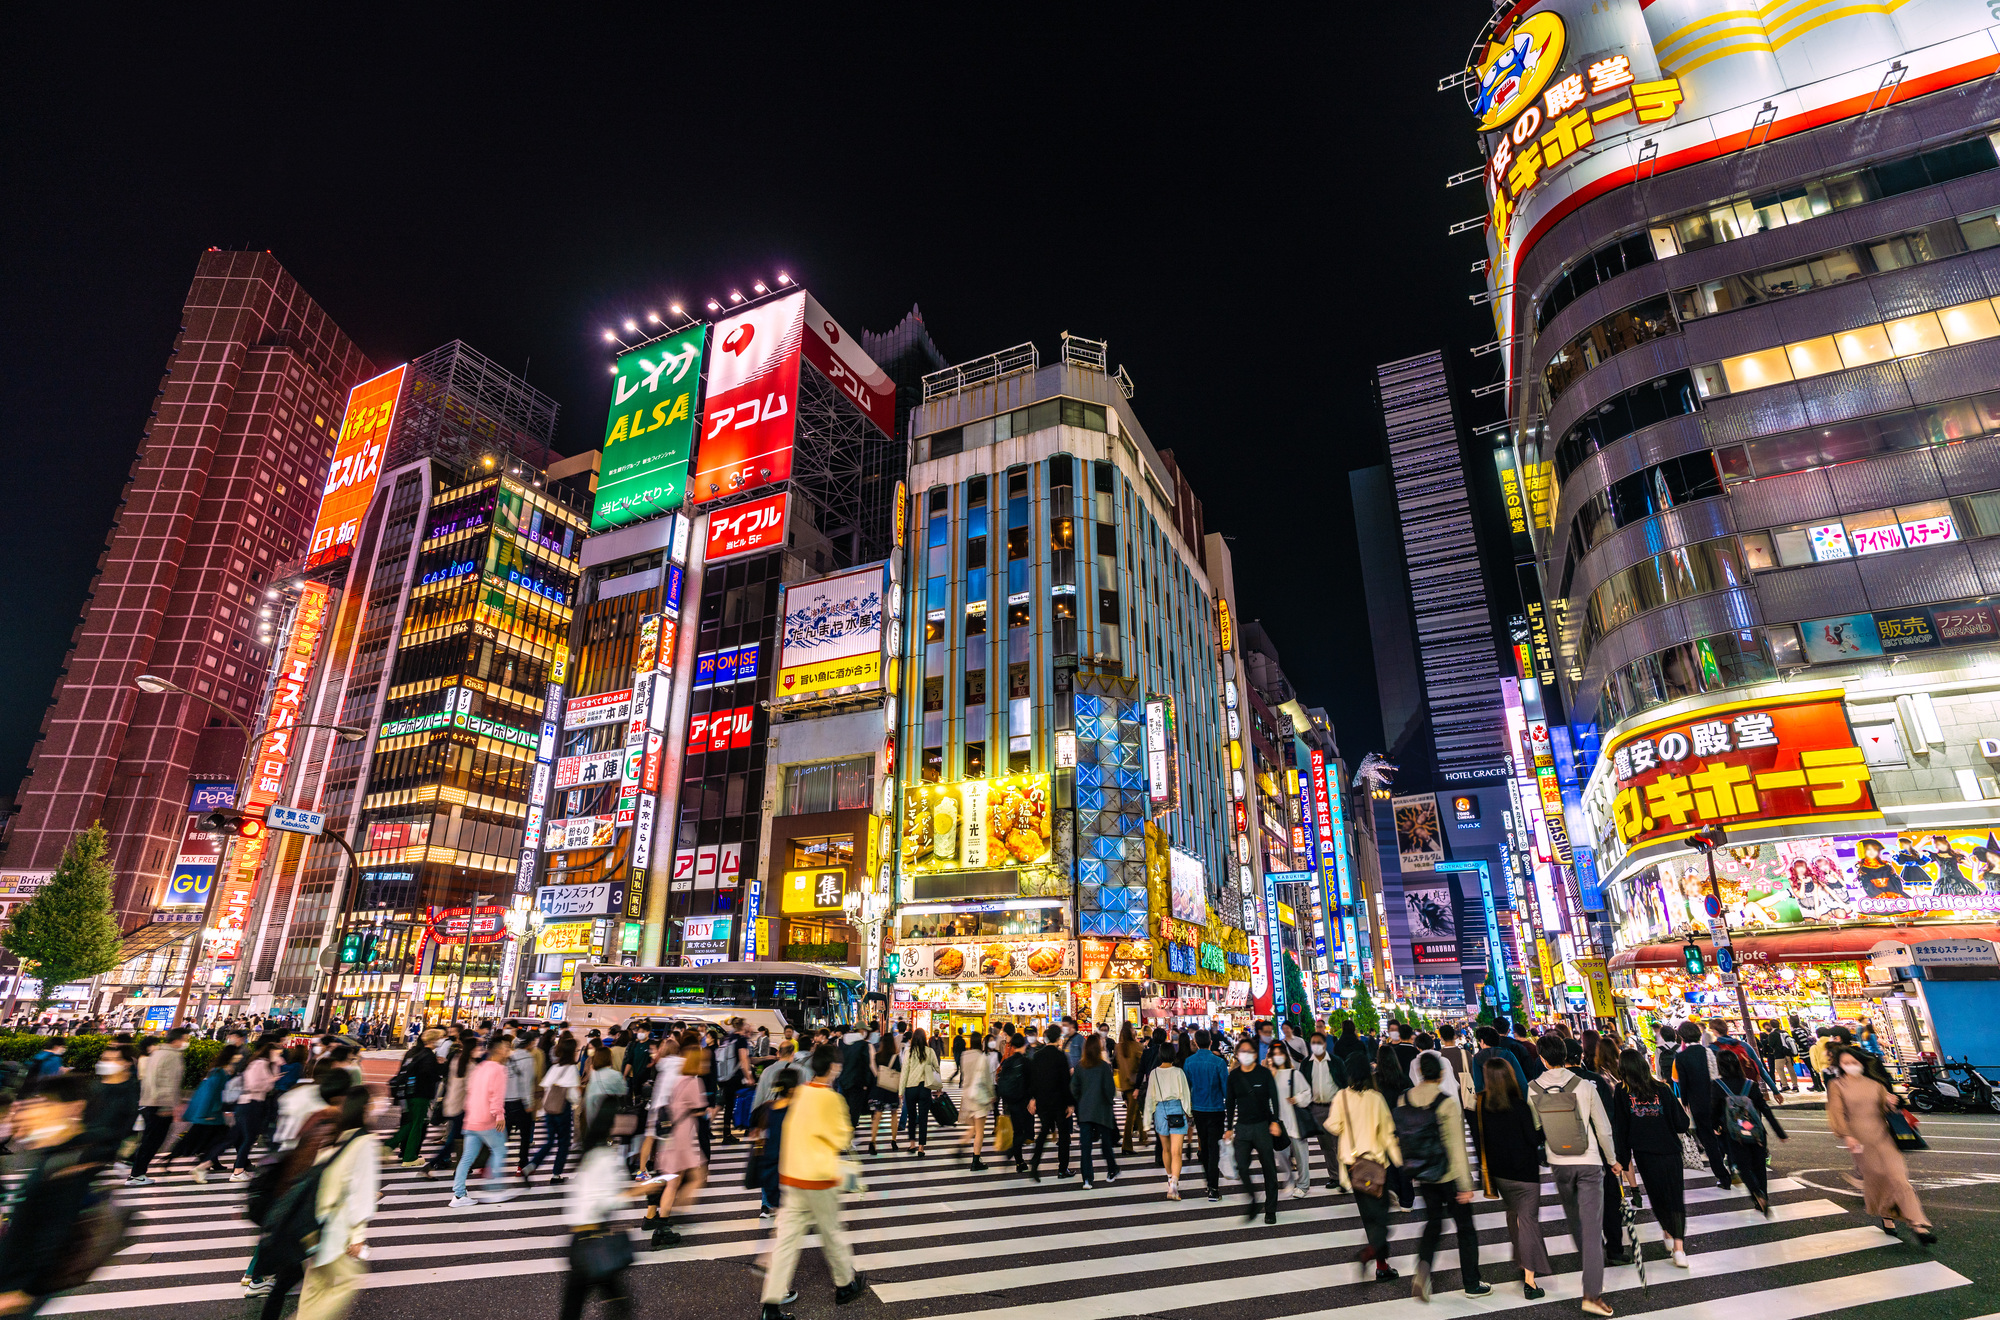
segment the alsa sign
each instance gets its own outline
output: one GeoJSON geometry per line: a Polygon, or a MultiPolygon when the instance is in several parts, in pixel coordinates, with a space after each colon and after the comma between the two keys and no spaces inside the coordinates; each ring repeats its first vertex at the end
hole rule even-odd
{"type": "Polygon", "coordinates": [[[1644,725],[1610,747],[1615,789],[1613,809],[1620,837],[1628,847],[1686,836],[1708,825],[1823,823],[1875,816],[1869,769],[1848,725],[1842,689],[1832,689],[1779,700],[1731,703],[1702,710],[1691,718],[1644,725]]]}
{"type": "Polygon", "coordinates": [[[789,495],[781,493],[745,504],[711,512],[709,516],[706,561],[713,562],[782,545],[784,541],[789,495]]]}

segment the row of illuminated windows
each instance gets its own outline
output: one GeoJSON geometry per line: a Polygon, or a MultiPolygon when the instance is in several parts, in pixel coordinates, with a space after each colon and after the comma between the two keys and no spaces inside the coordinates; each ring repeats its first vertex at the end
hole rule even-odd
{"type": "Polygon", "coordinates": [[[1582,258],[1553,283],[1537,305],[1536,321],[1538,332],[1567,305],[1599,283],[1654,260],[1693,251],[1993,168],[2000,161],[1993,138],[1983,136],[1762,194],[1749,194],[1703,206],[1698,210],[1651,225],[1649,231],[1610,242],[1582,258]]]}
{"type": "Polygon", "coordinates": [[[1614,313],[1582,332],[1556,353],[1544,369],[1543,376],[1547,403],[1551,404],[1581,376],[1615,354],[1649,341],[1675,332],[1678,328],[1669,298],[1664,294],[1614,313]]]}
{"type": "Polygon", "coordinates": [[[1645,612],[1683,598],[1744,585],[1748,578],[1745,551],[1734,537],[1721,537],[1666,551],[1612,574],[1593,591],[1586,609],[1585,627],[1580,646],[1579,664],[1586,663],[1591,650],[1601,637],[1645,612]]]}
{"type": "Polygon", "coordinates": [[[1743,535],[1745,559],[1750,569],[1759,570],[1831,561],[1957,541],[1969,537],[2000,534],[2000,490],[1959,497],[1923,501],[1743,535]]]}
{"type": "Polygon", "coordinates": [[[1745,391],[1971,342],[2000,337],[2000,303],[1988,298],[1935,311],[1861,327],[1733,357],[1694,368],[1695,381],[1703,397],[1745,391]]]}
{"type": "Polygon", "coordinates": [[[1777,670],[1756,630],[1746,629],[1684,642],[1643,657],[1608,673],[1598,701],[1598,728],[1607,729],[1667,702],[1777,678],[1777,670]]]}
{"type": "Polygon", "coordinates": [[[935,433],[929,437],[925,457],[935,459],[1059,425],[1101,432],[1108,431],[1106,406],[1063,397],[1041,401],[1027,407],[935,433]]]}

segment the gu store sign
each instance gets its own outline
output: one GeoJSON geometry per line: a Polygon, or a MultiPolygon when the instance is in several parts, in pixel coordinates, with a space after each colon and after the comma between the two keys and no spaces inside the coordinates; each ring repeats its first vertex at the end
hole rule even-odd
{"type": "Polygon", "coordinates": [[[1613,812],[1620,838],[1628,848],[1686,836],[1713,824],[1774,826],[1871,818],[1877,814],[1869,786],[1870,774],[1847,720],[1843,689],[1834,689],[1774,700],[1730,703],[1705,709],[1692,717],[1643,725],[1609,747],[1614,787],[1613,812]]]}

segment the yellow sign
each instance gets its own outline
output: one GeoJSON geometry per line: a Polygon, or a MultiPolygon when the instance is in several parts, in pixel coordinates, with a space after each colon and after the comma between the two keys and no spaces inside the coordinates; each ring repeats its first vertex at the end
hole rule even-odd
{"type": "Polygon", "coordinates": [[[585,921],[544,925],[537,935],[536,950],[538,954],[590,954],[593,950],[593,936],[594,922],[585,921]]]}
{"type": "Polygon", "coordinates": [[[828,867],[784,872],[781,883],[780,910],[788,914],[809,914],[842,911],[848,870],[844,867],[828,867]]]}
{"type": "Polygon", "coordinates": [[[1476,109],[1480,116],[1479,131],[1491,131],[1507,123],[1532,103],[1560,66],[1566,40],[1564,25],[1558,14],[1546,11],[1532,15],[1508,31],[1502,40],[1489,44],[1474,70],[1480,90],[1476,109]]]}
{"type": "Polygon", "coordinates": [[[1536,940],[1537,955],[1543,983],[1545,987],[1554,987],[1560,983],[1555,971],[1548,943],[1545,937],[1538,936],[1536,940]]]}
{"type": "Polygon", "coordinates": [[[1048,774],[1024,773],[983,780],[970,780],[945,784],[916,784],[907,789],[900,841],[906,870],[999,869],[1042,864],[1049,860],[1051,831],[1050,782],[1048,774]]]}
{"type": "Polygon", "coordinates": [[[1226,599],[1218,597],[1216,604],[1218,619],[1218,630],[1221,650],[1225,653],[1233,651],[1233,635],[1229,608],[1226,599]]]}
{"type": "Polygon", "coordinates": [[[575,972],[577,967],[581,965],[582,959],[570,959],[563,961],[558,988],[563,991],[569,991],[574,988],[575,972]]]}
{"type": "Polygon", "coordinates": [[[1297,923],[1295,911],[1287,904],[1281,901],[1277,904],[1280,919],[1283,924],[1296,927],[1297,923]]]}
{"type": "Polygon", "coordinates": [[[879,686],[882,675],[882,658],[879,652],[787,668],[779,670],[778,691],[789,699],[842,687],[879,686]]]}
{"type": "Polygon", "coordinates": [[[1601,957],[1576,958],[1576,965],[1583,976],[1592,1008],[1593,1016],[1601,1018],[1615,1018],[1615,1012],[1605,959],[1601,957]]]}

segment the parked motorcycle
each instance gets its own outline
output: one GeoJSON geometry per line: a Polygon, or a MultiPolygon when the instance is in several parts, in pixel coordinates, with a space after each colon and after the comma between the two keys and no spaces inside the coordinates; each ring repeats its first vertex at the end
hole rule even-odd
{"type": "Polygon", "coordinates": [[[1908,1102],[1911,1108],[1923,1113],[1954,1111],[1961,1112],[2000,1112],[2000,1090],[1975,1068],[1970,1065],[1969,1058],[1955,1062],[1947,1059],[1943,1064],[1929,1060],[1910,1064],[1908,1102]]]}

